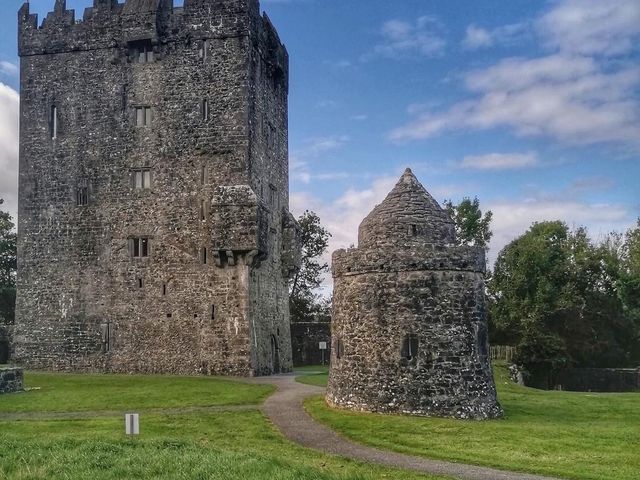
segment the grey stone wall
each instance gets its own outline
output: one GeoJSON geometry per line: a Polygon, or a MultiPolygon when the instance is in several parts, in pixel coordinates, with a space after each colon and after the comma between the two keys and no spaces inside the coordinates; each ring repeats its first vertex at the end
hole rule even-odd
{"type": "Polygon", "coordinates": [[[498,417],[503,413],[497,401],[489,355],[484,278],[484,252],[482,248],[453,246],[454,235],[451,221],[408,169],[387,198],[361,223],[359,248],[333,252],[334,292],[332,322],[332,351],[327,400],[332,405],[356,410],[481,419],[498,417]]]}
{"type": "Polygon", "coordinates": [[[173,8],[171,0],[129,0],[123,4],[109,0],[94,0],[94,7],[86,9],[80,23],[61,0],[40,26],[26,3],[19,12],[19,51],[21,58],[21,120],[19,192],[18,286],[15,338],[15,361],[32,368],[126,372],[251,375],[291,369],[286,275],[295,269],[289,250],[295,247],[288,230],[288,172],[287,127],[288,57],[269,19],[260,15],[258,0],[186,0],[183,8],[173,8]],[[136,108],[148,106],[153,114],[150,125],[136,126],[136,108]],[[135,257],[132,251],[133,239],[148,239],[148,257],[135,257]],[[135,187],[136,172],[150,171],[150,188],[135,187]],[[140,63],[133,50],[141,45],[153,52],[149,62],[140,63]],[[57,138],[51,136],[51,110],[57,108],[57,138]],[[86,187],[88,204],[78,205],[77,192],[86,187]],[[256,64],[269,65],[262,77],[255,76],[256,64]]]}
{"type": "Polygon", "coordinates": [[[16,392],[23,390],[23,371],[18,368],[12,368],[0,367],[0,394],[16,392]]]}

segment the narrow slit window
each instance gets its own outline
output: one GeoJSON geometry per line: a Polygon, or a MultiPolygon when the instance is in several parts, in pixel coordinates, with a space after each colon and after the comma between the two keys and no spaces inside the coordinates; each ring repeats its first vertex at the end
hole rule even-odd
{"type": "Polygon", "coordinates": [[[419,348],[419,340],[417,335],[413,334],[408,334],[404,339],[402,347],[402,356],[410,361],[416,358],[418,354],[419,348]]]}
{"type": "Polygon", "coordinates": [[[410,227],[410,231],[412,236],[417,236],[418,234],[418,230],[417,225],[413,224],[410,227]]]}
{"type": "Polygon", "coordinates": [[[207,211],[206,204],[204,200],[201,200],[200,205],[200,217],[201,221],[205,221],[207,216],[207,211]]]}
{"type": "Polygon", "coordinates": [[[143,278],[142,279],[141,277],[137,279],[137,285],[139,289],[142,289],[144,285],[143,278]]]}
{"type": "Polygon", "coordinates": [[[211,320],[215,320],[216,310],[216,309],[215,305],[212,305],[211,308],[211,320]]]}
{"type": "Polygon", "coordinates": [[[208,100],[204,99],[201,103],[201,110],[202,120],[205,122],[209,120],[209,104],[208,100]]]}
{"type": "Polygon", "coordinates": [[[50,115],[50,135],[52,139],[56,139],[58,135],[58,111],[57,106],[53,105],[55,106],[51,106],[50,115]]]}
{"type": "Polygon", "coordinates": [[[76,202],[77,206],[86,206],[88,203],[88,187],[79,187],[76,191],[76,202]]]}
{"type": "Polygon", "coordinates": [[[208,57],[209,45],[209,41],[210,40],[206,39],[202,41],[202,44],[200,52],[200,56],[204,62],[205,61],[206,61],[208,57]]]}
{"type": "Polygon", "coordinates": [[[208,257],[207,259],[208,254],[207,249],[206,247],[202,247],[200,253],[201,262],[204,266],[205,265],[208,263],[208,257]]]}
{"type": "Polygon", "coordinates": [[[167,294],[167,285],[168,284],[164,283],[162,285],[162,296],[166,296],[167,294]]]}

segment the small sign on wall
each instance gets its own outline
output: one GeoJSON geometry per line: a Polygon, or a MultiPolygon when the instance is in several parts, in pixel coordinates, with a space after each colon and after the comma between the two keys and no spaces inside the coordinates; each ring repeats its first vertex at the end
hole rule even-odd
{"type": "Polygon", "coordinates": [[[126,435],[139,435],[139,414],[125,414],[125,427],[126,435]]]}
{"type": "Polygon", "coordinates": [[[327,350],[327,342],[319,342],[319,349],[322,350],[327,350]]]}

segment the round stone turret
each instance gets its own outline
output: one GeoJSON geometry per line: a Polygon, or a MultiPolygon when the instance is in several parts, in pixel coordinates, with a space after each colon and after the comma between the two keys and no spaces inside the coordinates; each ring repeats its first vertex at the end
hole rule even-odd
{"type": "Polygon", "coordinates": [[[433,244],[446,245],[455,243],[455,228],[452,220],[420,183],[408,167],[397,184],[382,203],[376,206],[372,212],[363,220],[359,228],[359,248],[387,245],[403,246],[433,244]]]}
{"type": "Polygon", "coordinates": [[[358,247],[333,253],[334,296],[333,300],[331,364],[327,396],[329,405],[356,410],[483,419],[501,416],[491,369],[488,344],[484,277],[485,257],[482,247],[457,246],[453,221],[417,180],[408,168],[387,198],[368,215],[360,226],[358,247]]]}

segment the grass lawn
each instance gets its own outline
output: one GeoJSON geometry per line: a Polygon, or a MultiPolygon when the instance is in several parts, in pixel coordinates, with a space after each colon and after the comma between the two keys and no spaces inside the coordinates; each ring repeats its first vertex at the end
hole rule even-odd
{"type": "Polygon", "coordinates": [[[197,407],[260,404],[275,388],[265,385],[249,385],[222,379],[209,377],[195,377],[120,375],[86,375],[25,372],[25,383],[28,388],[39,388],[19,395],[19,400],[10,395],[0,396],[0,413],[41,412],[74,412],[108,410],[138,410],[162,408],[197,407]]]}
{"type": "Polygon", "coordinates": [[[329,367],[319,365],[317,366],[313,366],[297,367],[293,370],[298,374],[296,381],[306,384],[317,386],[326,386],[327,383],[329,367]]]}
{"type": "MultiPolygon", "coordinates": [[[[507,416],[502,420],[480,422],[392,415],[365,414],[329,409],[320,397],[308,400],[305,407],[317,419],[357,442],[409,454],[522,471],[579,479],[608,480],[640,480],[640,393],[618,394],[548,392],[513,385],[508,379],[505,364],[498,364],[495,369],[499,398],[507,416]]],[[[318,375],[315,381],[319,384],[326,376],[318,375]]]]}
{"type": "Polygon", "coordinates": [[[273,388],[218,379],[153,376],[141,377],[102,375],[67,375],[27,373],[25,385],[42,389],[0,396],[0,479],[66,479],[70,480],[171,479],[261,480],[266,479],[319,480],[375,479],[412,480],[437,478],[367,465],[317,453],[294,445],[283,438],[256,408],[233,412],[234,405],[254,405],[261,402],[273,388]],[[133,438],[124,436],[124,416],[108,413],[141,410],[140,424],[141,436],[133,438]],[[227,405],[228,411],[193,411],[165,413],[148,409],[227,405]],[[55,418],[58,411],[75,412],[87,418],[71,419],[55,418]],[[22,420],[6,420],[19,414],[22,420]]]}

